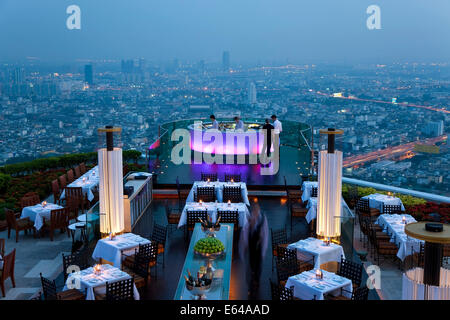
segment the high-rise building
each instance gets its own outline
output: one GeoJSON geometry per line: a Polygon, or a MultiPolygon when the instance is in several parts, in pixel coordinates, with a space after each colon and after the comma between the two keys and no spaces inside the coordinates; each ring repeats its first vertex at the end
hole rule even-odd
{"type": "Polygon", "coordinates": [[[222,66],[224,71],[229,71],[230,69],[230,55],[229,51],[224,51],[222,57],[222,66]]]}
{"type": "Polygon", "coordinates": [[[248,92],[248,102],[251,106],[252,105],[257,103],[257,93],[255,84],[252,81],[249,85],[248,92]]]}
{"type": "Polygon", "coordinates": [[[428,122],[422,130],[423,133],[429,136],[431,136],[435,137],[440,136],[444,134],[444,124],[443,120],[438,121],[428,122]]]}
{"type": "Polygon", "coordinates": [[[84,70],[85,82],[92,86],[93,82],[93,68],[92,64],[88,64],[90,65],[85,65],[84,70]]]}

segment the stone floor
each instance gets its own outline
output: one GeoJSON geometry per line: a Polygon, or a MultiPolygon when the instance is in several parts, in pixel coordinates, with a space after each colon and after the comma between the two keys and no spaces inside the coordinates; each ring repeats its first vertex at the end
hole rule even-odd
{"type": "Polygon", "coordinates": [[[6,238],[5,252],[8,253],[16,248],[15,276],[16,288],[12,288],[12,284],[9,278],[5,282],[6,296],[3,298],[0,293],[0,299],[13,300],[20,300],[29,299],[41,289],[40,274],[51,279],[55,279],[62,271],[62,253],[69,253],[71,250],[72,240],[65,234],[61,234],[58,230],[55,235],[54,241],[51,241],[48,235],[41,238],[34,238],[32,234],[25,235],[24,231],[20,231],[19,242],[15,243],[15,231],[11,231],[11,239],[7,238],[7,230],[0,233],[0,238],[6,238]]]}

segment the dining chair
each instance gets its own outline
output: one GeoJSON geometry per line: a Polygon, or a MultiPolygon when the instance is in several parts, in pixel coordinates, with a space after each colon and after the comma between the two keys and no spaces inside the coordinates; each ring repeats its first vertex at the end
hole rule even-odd
{"type": "Polygon", "coordinates": [[[58,204],[60,203],[60,198],[61,192],[59,184],[57,179],[56,179],[51,182],[52,191],[54,199],[54,202],[58,204]]]}
{"type": "Polygon", "coordinates": [[[12,287],[15,288],[15,280],[14,276],[15,262],[15,257],[16,249],[13,249],[11,252],[3,257],[3,269],[1,270],[0,277],[0,285],[2,293],[3,298],[6,295],[5,290],[5,285],[4,287],[5,281],[9,278],[10,278],[12,283],[12,287]]]}
{"type": "Polygon", "coordinates": [[[2,238],[0,238],[0,255],[3,257],[5,254],[5,246],[6,240],[2,238]]]}
{"type": "Polygon", "coordinates": [[[232,180],[234,182],[241,182],[241,174],[225,174],[225,177],[224,175],[225,182],[230,182],[232,180]]]}
{"type": "Polygon", "coordinates": [[[62,209],[57,209],[51,210],[50,214],[50,218],[49,220],[44,217],[43,220],[43,224],[45,229],[49,229],[50,233],[50,240],[53,241],[54,239],[54,231],[58,229],[60,229],[62,233],[67,233],[68,237],[70,237],[70,234],[68,230],[68,209],[66,208],[60,208],[62,209]]]}
{"type": "Polygon", "coordinates": [[[214,182],[214,181],[218,181],[218,174],[216,173],[201,173],[201,180],[204,181],[208,181],[209,178],[209,181],[214,182]]]}
{"type": "Polygon", "coordinates": [[[55,280],[51,280],[42,276],[42,273],[40,273],[40,276],[43,294],[45,300],[67,300],[71,301],[78,300],[85,300],[86,296],[80,291],[76,289],[70,289],[59,292],[58,291],[55,280]]]}
{"type": "Polygon", "coordinates": [[[22,197],[20,201],[20,205],[21,209],[22,209],[29,206],[33,206],[40,203],[40,199],[38,194],[34,193],[29,193],[22,197]]]}
{"type": "Polygon", "coordinates": [[[62,174],[64,175],[59,176],[58,180],[59,180],[60,187],[63,191],[64,189],[67,185],[67,178],[66,174],[62,174]]]}
{"type": "Polygon", "coordinates": [[[154,241],[158,243],[158,247],[157,252],[158,256],[162,254],[163,260],[163,269],[165,266],[165,247],[167,236],[167,227],[154,223],[153,230],[150,238],[152,242],[154,241]]]}
{"type": "Polygon", "coordinates": [[[85,174],[87,171],[85,163],[84,162],[79,165],[81,175],[85,174]]]}
{"type": "Polygon", "coordinates": [[[85,204],[86,200],[83,191],[82,187],[66,187],[65,190],[65,197],[67,202],[71,202],[71,205],[74,206],[76,202],[77,209],[81,209],[82,213],[86,212],[85,211],[85,204]]]}
{"type": "Polygon", "coordinates": [[[81,171],[80,166],[76,166],[75,168],[74,166],[74,175],[75,179],[77,179],[81,177],[81,171]]]}
{"type": "Polygon", "coordinates": [[[68,182],[69,184],[73,182],[75,180],[74,175],[74,173],[72,169],[69,169],[67,172],[67,176],[68,182]]]}
{"type": "Polygon", "coordinates": [[[8,228],[8,240],[10,237],[11,230],[15,230],[16,236],[16,242],[18,242],[19,234],[20,231],[24,230],[26,235],[28,231],[29,230],[33,230],[34,235],[35,235],[35,231],[34,224],[30,219],[29,217],[23,218],[19,218],[21,214],[19,213],[15,213],[12,210],[5,208],[6,219],[8,228]]]}
{"type": "Polygon", "coordinates": [[[239,203],[243,202],[241,190],[241,186],[240,185],[238,186],[224,186],[223,191],[223,202],[227,202],[229,201],[233,203],[239,203]]]}

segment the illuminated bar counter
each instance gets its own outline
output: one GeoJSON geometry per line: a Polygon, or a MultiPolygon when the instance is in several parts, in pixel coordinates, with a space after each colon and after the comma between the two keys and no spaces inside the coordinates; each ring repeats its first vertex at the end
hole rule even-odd
{"type": "Polygon", "coordinates": [[[196,223],[191,239],[189,249],[186,255],[186,259],[181,273],[174,300],[192,300],[196,298],[186,287],[186,281],[184,276],[187,275],[189,270],[192,275],[196,275],[201,266],[205,266],[212,261],[212,266],[214,270],[214,275],[211,287],[205,294],[204,300],[229,300],[229,294],[233,245],[233,234],[234,228],[233,224],[221,224],[220,230],[216,232],[216,238],[220,240],[225,247],[225,251],[222,255],[213,260],[210,260],[194,253],[194,247],[197,241],[208,236],[202,231],[200,223],[196,223]]]}
{"type": "Polygon", "coordinates": [[[259,154],[263,148],[264,138],[264,134],[262,130],[262,125],[255,122],[253,123],[246,123],[244,126],[245,130],[235,130],[235,123],[229,122],[221,122],[221,130],[211,130],[212,123],[206,123],[192,124],[188,126],[191,137],[191,150],[204,153],[211,153],[227,155],[240,155],[259,154]],[[222,141],[217,144],[211,136],[214,131],[219,133],[222,141]]]}

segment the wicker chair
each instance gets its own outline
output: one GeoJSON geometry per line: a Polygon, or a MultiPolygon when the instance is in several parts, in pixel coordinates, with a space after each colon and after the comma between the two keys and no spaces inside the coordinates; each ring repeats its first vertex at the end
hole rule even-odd
{"type": "Polygon", "coordinates": [[[15,280],[14,276],[15,262],[15,257],[16,249],[13,249],[11,252],[3,257],[3,268],[0,273],[0,287],[2,292],[2,296],[5,297],[5,289],[4,284],[7,279],[10,278],[12,283],[12,287],[15,288],[15,280]]]}
{"type": "Polygon", "coordinates": [[[369,290],[366,286],[360,287],[354,288],[352,292],[348,292],[350,291],[341,288],[341,295],[337,296],[327,296],[327,300],[337,300],[344,301],[348,300],[361,301],[367,301],[368,299],[369,290]],[[344,292],[351,293],[351,298],[347,298],[349,297],[343,295],[344,292]]]}
{"type": "Polygon", "coordinates": [[[42,273],[40,273],[41,282],[43,294],[45,300],[67,300],[71,301],[76,300],[85,300],[86,296],[83,293],[76,289],[71,289],[60,292],[57,292],[57,288],[56,284],[54,280],[50,280],[42,276],[42,273]]]}
{"type": "Polygon", "coordinates": [[[204,221],[206,221],[208,216],[208,214],[207,210],[198,210],[200,211],[192,210],[188,210],[187,213],[187,227],[188,231],[193,231],[194,227],[195,227],[195,223],[198,223],[201,218],[204,221]]]}
{"type": "Polygon", "coordinates": [[[181,214],[178,210],[171,208],[170,207],[168,201],[169,200],[165,200],[165,210],[166,214],[167,222],[169,226],[178,226],[181,215],[181,214]]]}
{"type": "Polygon", "coordinates": [[[89,257],[88,252],[86,249],[79,252],[66,255],[62,253],[63,265],[63,270],[64,280],[66,281],[69,274],[70,268],[68,267],[72,266],[76,266],[81,270],[87,269],[89,266],[89,257]]]}
{"type": "Polygon", "coordinates": [[[206,186],[204,187],[197,187],[197,192],[196,190],[197,197],[198,199],[203,201],[204,202],[215,202],[216,200],[216,198],[215,187],[211,186],[206,186]]]}
{"type": "Polygon", "coordinates": [[[152,241],[152,242],[144,244],[139,244],[139,247],[135,249],[135,253],[124,258],[122,266],[131,269],[135,266],[135,260],[139,258],[138,262],[146,261],[148,268],[152,268],[155,267],[155,279],[157,275],[157,264],[158,248],[158,244],[156,241],[152,241]]]}
{"type": "Polygon", "coordinates": [[[241,186],[240,185],[238,186],[224,186],[223,191],[223,202],[227,202],[229,201],[233,203],[243,203],[241,186]]]}
{"type": "Polygon", "coordinates": [[[239,182],[243,181],[241,179],[241,174],[225,174],[224,178],[225,182],[229,182],[231,181],[235,182],[239,182]]]}
{"type": "Polygon", "coordinates": [[[132,276],[131,278],[123,280],[112,282],[106,282],[106,301],[127,301],[134,300],[134,279],[132,276]]]}
{"type": "Polygon", "coordinates": [[[218,181],[218,174],[216,173],[201,173],[201,180],[204,181],[208,181],[209,178],[209,181],[218,181]]]}
{"type": "Polygon", "coordinates": [[[275,230],[271,229],[272,252],[272,272],[274,268],[274,260],[277,256],[278,252],[277,251],[277,247],[281,245],[287,247],[288,244],[287,235],[286,229],[275,230]]]}
{"type": "Polygon", "coordinates": [[[314,257],[310,258],[312,259],[302,260],[298,259],[297,253],[297,249],[290,249],[283,245],[279,245],[276,247],[277,253],[277,257],[276,255],[277,262],[291,260],[296,260],[298,264],[299,269],[299,273],[306,271],[312,270],[314,267],[314,257]]]}
{"type": "Polygon", "coordinates": [[[293,292],[293,288],[287,288],[277,283],[274,283],[271,279],[270,281],[269,279],[271,288],[272,300],[279,301],[285,301],[294,300],[293,292]]]}
{"type": "Polygon", "coordinates": [[[307,212],[308,214],[308,209],[301,203],[301,199],[299,200],[294,200],[288,201],[288,206],[290,214],[290,221],[291,235],[292,237],[292,233],[294,218],[306,218],[307,212]]]}
{"type": "Polygon", "coordinates": [[[68,237],[70,237],[70,233],[68,231],[68,214],[69,210],[66,208],[61,208],[63,209],[59,209],[51,210],[50,214],[50,218],[49,220],[44,217],[43,222],[44,228],[49,230],[50,232],[50,240],[53,241],[54,237],[54,231],[58,229],[60,229],[62,233],[67,233],[68,237]]]}
{"type": "Polygon", "coordinates": [[[234,234],[238,234],[237,229],[238,231],[239,225],[239,211],[237,210],[218,210],[217,215],[217,220],[220,216],[220,223],[229,223],[234,224],[234,234]]]}
{"type": "Polygon", "coordinates": [[[370,216],[371,217],[375,217],[380,215],[380,211],[379,210],[374,208],[370,208],[369,201],[369,199],[360,198],[357,202],[356,205],[355,210],[357,214],[366,214],[370,216]]]}
{"type": "Polygon", "coordinates": [[[317,199],[318,195],[318,187],[312,187],[310,192],[310,196],[312,197],[316,197],[317,199]]]}
{"type": "Polygon", "coordinates": [[[346,259],[341,259],[340,267],[337,273],[339,275],[346,278],[351,280],[353,285],[353,287],[359,287],[361,283],[362,279],[362,277],[363,265],[359,263],[356,263],[346,259]]]}
{"type": "Polygon", "coordinates": [[[74,173],[72,169],[69,169],[67,172],[67,179],[69,184],[71,183],[75,180],[74,173]]]}
{"type": "Polygon", "coordinates": [[[123,267],[123,270],[127,273],[134,278],[135,285],[137,289],[143,288],[147,288],[150,276],[149,267],[149,263],[148,259],[145,258],[138,255],[136,255],[133,261],[133,264],[129,267],[123,267]]]}
{"type": "Polygon", "coordinates": [[[383,204],[383,209],[382,207],[383,213],[384,214],[401,214],[402,212],[402,210],[401,205],[387,205],[383,204]]]}
{"type": "Polygon", "coordinates": [[[284,175],[284,181],[285,189],[288,201],[292,201],[293,200],[295,201],[301,199],[302,194],[302,190],[299,188],[288,188],[287,183],[286,177],[284,175]]]}
{"type": "Polygon", "coordinates": [[[187,198],[190,192],[190,189],[186,189],[182,188],[181,187],[179,180],[179,178],[177,175],[176,181],[178,198],[179,200],[179,205],[178,209],[181,210],[183,208],[187,198]]]}
{"type": "Polygon", "coordinates": [[[278,283],[283,286],[287,285],[286,284],[287,279],[290,277],[301,273],[299,264],[297,260],[296,259],[292,259],[278,260],[277,258],[277,264],[276,266],[278,283]]]}
{"type": "Polygon", "coordinates": [[[153,230],[151,235],[151,239],[152,243],[154,241],[158,243],[158,247],[157,252],[158,256],[162,254],[163,260],[163,268],[165,265],[165,247],[167,236],[167,227],[154,223],[153,230]]]}
{"type": "Polygon", "coordinates": [[[23,218],[18,218],[20,217],[20,213],[15,213],[12,210],[5,208],[6,219],[8,228],[8,240],[10,237],[11,230],[15,230],[16,238],[16,242],[18,242],[19,234],[20,231],[24,230],[26,235],[28,231],[29,230],[33,230],[34,235],[35,235],[35,231],[34,224],[30,219],[29,217],[23,218]]]}

